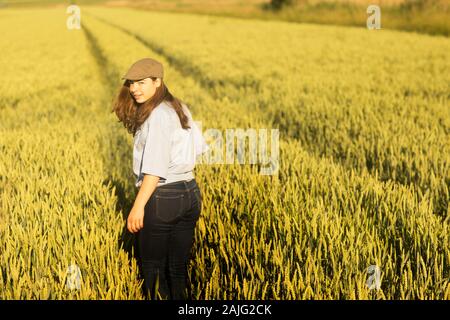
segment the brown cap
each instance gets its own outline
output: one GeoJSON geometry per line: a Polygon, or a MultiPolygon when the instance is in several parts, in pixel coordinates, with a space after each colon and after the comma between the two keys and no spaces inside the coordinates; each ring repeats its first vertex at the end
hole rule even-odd
{"type": "Polygon", "coordinates": [[[146,58],[139,60],[132,64],[132,65],[127,72],[121,79],[136,80],[140,80],[149,77],[154,77],[163,78],[163,67],[161,63],[153,59],[149,58],[146,58]]]}

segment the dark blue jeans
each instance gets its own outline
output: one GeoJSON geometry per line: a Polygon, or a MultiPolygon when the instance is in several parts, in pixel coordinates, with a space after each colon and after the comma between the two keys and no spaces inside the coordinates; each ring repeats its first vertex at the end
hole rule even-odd
{"type": "Polygon", "coordinates": [[[137,245],[146,294],[149,299],[173,299],[182,300],[191,299],[190,284],[187,270],[194,234],[195,227],[201,213],[202,197],[197,182],[193,179],[189,181],[180,181],[157,187],[145,206],[144,226],[137,234],[137,245]]]}

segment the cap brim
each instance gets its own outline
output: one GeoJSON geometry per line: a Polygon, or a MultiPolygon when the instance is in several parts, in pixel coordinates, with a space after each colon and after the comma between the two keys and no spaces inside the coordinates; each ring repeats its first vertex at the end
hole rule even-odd
{"type": "Polygon", "coordinates": [[[137,78],[133,77],[129,77],[123,76],[122,79],[124,80],[128,80],[137,81],[142,80],[148,78],[150,77],[143,77],[143,78],[141,77],[137,78]]]}

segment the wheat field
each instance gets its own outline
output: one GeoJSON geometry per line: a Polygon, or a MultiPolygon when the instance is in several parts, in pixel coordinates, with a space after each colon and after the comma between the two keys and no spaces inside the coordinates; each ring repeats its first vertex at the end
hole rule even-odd
{"type": "Polygon", "coordinates": [[[134,239],[126,230],[126,219],[136,195],[132,165],[132,138],[111,111],[112,101],[121,83],[120,78],[133,61],[151,56],[165,64],[165,81],[172,93],[190,105],[194,120],[201,121],[203,131],[214,129],[223,132],[228,128],[279,129],[279,167],[276,175],[260,175],[260,164],[226,164],[201,162],[194,172],[203,196],[203,209],[196,231],[189,270],[194,299],[450,299],[450,39],[388,30],[371,31],[359,28],[263,21],[90,6],[81,6],[81,30],[67,30],[65,7],[38,9],[0,9],[0,28],[5,31],[1,38],[0,77],[0,299],[142,299],[142,281],[132,245],[134,239]],[[379,269],[379,288],[373,289],[367,284],[370,266],[379,269]],[[67,285],[73,265],[79,272],[80,284],[76,289],[67,285]]]}

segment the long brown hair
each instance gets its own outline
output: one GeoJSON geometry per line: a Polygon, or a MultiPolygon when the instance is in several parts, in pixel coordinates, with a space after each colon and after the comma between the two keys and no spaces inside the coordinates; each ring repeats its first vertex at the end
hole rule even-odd
{"type": "MultiPolygon", "coordinates": [[[[182,128],[185,129],[191,128],[188,124],[188,117],[184,113],[182,107],[182,101],[172,95],[161,78],[161,85],[157,88],[153,96],[142,104],[138,104],[131,95],[129,88],[130,84],[128,80],[125,80],[113,104],[113,108],[111,112],[115,112],[120,122],[122,122],[128,132],[134,135],[139,128],[151,113],[153,109],[157,107],[161,102],[166,101],[173,107],[179,117],[182,128]]],[[[149,77],[154,81],[158,78],[155,77],[149,77]]]]}

